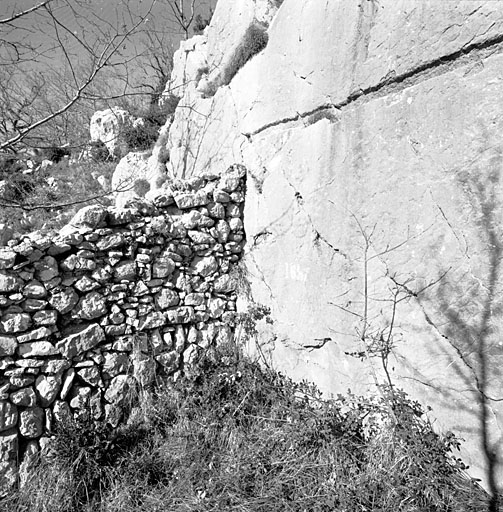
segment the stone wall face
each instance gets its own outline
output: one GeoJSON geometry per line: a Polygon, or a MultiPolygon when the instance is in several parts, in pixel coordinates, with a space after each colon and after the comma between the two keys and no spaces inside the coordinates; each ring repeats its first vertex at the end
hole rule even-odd
{"type": "Polygon", "coordinates": [[[236,305],[236,280],[231,271],[240,256],[244,243],[242,215],[244,196],[244,169],[236,165],[220,177],[210,176],[175,182],[151,203],[141,202],[122,209],[95,206],[83,208],[57,238],[27,238],[12,241],[0,253],[0,478],[4,490],[16,481],[19,461],[29,458],[43,446],[56,422],[69,414],[78,415],[89,410],[94,419],[102,419],[115,426],[121,421],[126,401],[159,378],[175,375],[191,364],[198,352],[214,343],[224,342],[232,336],[236,305]]]}

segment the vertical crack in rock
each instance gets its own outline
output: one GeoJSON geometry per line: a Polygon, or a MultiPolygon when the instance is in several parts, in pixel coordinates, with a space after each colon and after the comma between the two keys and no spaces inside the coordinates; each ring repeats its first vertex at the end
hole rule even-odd
{"type": "Polygon", "coordinates": [[[284,171],[281,172],[285,180],[294,192],[294,196],[296,201],[299,208],[304,214],[307,218],[310,224],[311,229],[313,233],[313,243],[316,247],[320,241],[329,247],[333,252],[332,259],[335,254],[337,254],[347,259],[347,255],[343,253],[326,239],[316,228],[314,223],[310,215],[305,208],[304,204],[304,200],[301,194],[296,189],[287,177],[284,171]]]}
{"type": "Polygon", "coordinates": [[[247,253],[247,257],[249,257],[253,263],[256,271],[258,275],[257,276],[259,279],[265,286],[268,289],[270,297],[270,300],[276,302],[274,298],[274,295],[271,287],[267,281],[264,274],[260,268],[252,252],[253,248],[251,248],[250,252],[247,253]]]}
{"type": "Polygon", "coordinates": [[[353,90],[357,81],[357,74],[358,66],[367,60],[371,34],[372,29],[375,23],[375,17],[378,7],[374,1],[359,2],[359,8],[358,21],[356,25],[354,40],[352,47],[352,66],[351,75],[352,79],[351,86],[351,90],[353,90]]]}
{"type": "MultiPolygon", "coordinates": [[[[469,261],[470,259],[468,243],[466,239],[463,235],[463,242],[452,224],[448,219],[445,213],[439,204],[434,200],[434,202],[438,209],[442,217],[445,221],[456,239],[463,254],[469,261]]],[[[431,189],[430,192],[431,195],[431,189]]],[[[432,198],[433,200],[433,195],[432,198]]]]}

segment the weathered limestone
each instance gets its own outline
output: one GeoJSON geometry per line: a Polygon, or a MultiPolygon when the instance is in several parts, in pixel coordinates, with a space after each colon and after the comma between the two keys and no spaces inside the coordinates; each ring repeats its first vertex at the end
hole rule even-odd
{"type": "Polygon", "coordinates": [[[179,49],[174,53],[173,62],[173,71],[170,78],[167,83],[163,96],[173,95],[179,98],[183,96],[188,88],[196,88],[201,76],[208,71],[206,44],[206,35],[197,35],[186,41],[181,41],[179,49]]]}
{"type": "Polygon", "coordinates": [[[137,198],[143,198],[147,192],[151,189],[151,183],[156,181],[157,173],[150,168],[149,163],[150,152],[144,151],[142,152],[132,152],[127,154],[121,159],[113,173],[111,186],[116,199],[116,206],[121,208],[125,206],[128,201],[137,198]]]}
{"type": "Polygon", "coordinates": [[[90,135],[92,141],[100,141],[104,143],[108,150],[110,155],[115,158],[120,158],[126,155],[129,149],[127,141],[125,137],[125,133],[127,129],[132,127],[137,120],[125,110],[118,107],[95,112],[92,117],[90,123],[90,135]]]}
{"type": "MultiPolygon", "coordinates": [[[[235,49],[245,46],[245,34],[258,19],[258,2],[220,0],[206,35],[206,61],[211,72],[199,81],[198,91],[187,90],[180,101],[169,131],[169,174],[180,177],[195,176],[229,162],[241,162],[249,169],[245,221],[248,242],[247,260],[253,300],[271,306],[274,326],[264,326],[263,340],[276,366],[294,377],[313,379],[327,392],[364,391],[373,386],[370,367],[347,354],[357,349],[366,281],[368,285],[368,321],[373,332],[387,333],[393,324],[392,380],[432,409],[437,429],[452,430],[465,439],[461,453],[475,477],[485,479],[485,456],[480,450],[481,421],[480,402],[487,392],[492,445],[503,461],[501,382],[502,357],[500,308],[503,295],[500,264],[503,213],[501,180],[502,70],[503,6],[496,2],[473,1],[445,2],[394,0],[367,2],[289,0],[271,11],[265,48],[229,72],[235,49]],[[480,389],[481,363],[490,374],[480,389]]],[[[228,244],[226,224],[216,225],[219,243],[228,244]]],[[[213,191],[223,206],[227,190],[213,191]]],[[[375,372],[383,371],[376,360],[371,360],[375,372]]]]}

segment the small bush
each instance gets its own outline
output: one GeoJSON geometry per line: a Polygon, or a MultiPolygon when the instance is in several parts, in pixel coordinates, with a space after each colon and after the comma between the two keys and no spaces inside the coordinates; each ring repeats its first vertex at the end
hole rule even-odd
{"type": "Polygon", "coordinates": [[[144,406],[144,414],[115,432],[101,423],[62,426],[57,434],[51,460],[41,460],[25,487],[4,502],[12,512],[47,510],[54,512],[81,511],[134,512],[161,511],[342,511],[479,511],[485,507],[486,495],[462,473],[463,465],[451,452],[458,442],[452,435],[438,437],[424,419],[421,407],[400,391],[385,389],[379,397],[365,398],[350,395],[326,401],[314,386],[307,383],[296,384],[281,374],[264,368],[242,356],[234,345],[217,350],[209,349],[199,362],[197,372],[159,388],[148,407],[144,406]]]}
{"type": "Polygon", "coordinates": [[[171,96],[164,100],[161,107],[155,103],[151,104],[145,109],[134,109],[133,114],[137,117],[141,118],[144,122],[131,127],[126,131],[124,136],[130,150],[141,151],[150,149],[155,143],[159,136],[159,131],[166,121],[169,115],[173,114],[178,103],[178,98],[171,96]]]}
{"type": "Polygon", "coordinates": [[[16,155],[7,153],[0,153],[0,179],[4,179],[8,176],[20,170],[23,166],[19,161],[16,155]]]}
{"type": "Polygon", "coordinates": [[[110,161],[112,160],[112,158],[105,143],[99,140],[95,141],[90,140],[86,146],[85,151],[88,159],[95,163],[110,161]]]}
{"type": "Polygon", "coordinates": [[[240,43],[231,55],[225,60],[219,81],[218,86],[229,84],[232,79],[243,66],[253,57],[260,52],[267,46],[268,40],[268,33],[265,26],[256,23],[249,26],[240,43]]]}

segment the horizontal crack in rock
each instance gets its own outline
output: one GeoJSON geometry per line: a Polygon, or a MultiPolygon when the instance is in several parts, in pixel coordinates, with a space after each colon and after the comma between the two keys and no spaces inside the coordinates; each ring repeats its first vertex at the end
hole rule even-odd
{"type": "Polygon", "coordinates": [[[317,349],[323,348],[328,342],[333,341],[331,337],[327,337],[323,338],[315,338],[313,343],[306,344],[302,344],[303,349],[308,349],[311,351],[317,349]]]}
{"type": "MultiPolygon", "coordinates": [[[[353,104],[358,101],[369,101],[410,87],[420,82],[451,71],[455,67],[460,67],[474,60],[479,61],[495,53],[503,51],[503,33],[481,42],[471,44],[461,49],[433,60],[426,62],[415,68],[398,75],[393,72],[388,73],[385,79],[373,86],[353,92],[344,100],[336,104],[332,103],[325,104],[308,111],[270,122],[251,132],[242,134],[249,138],[275,126],[295,122],[310,116],[326,111],[327,113],[340,110],[353,104]]],[[[332,114],[326,116],[332,122],[337,118],[332,114]]]]}

